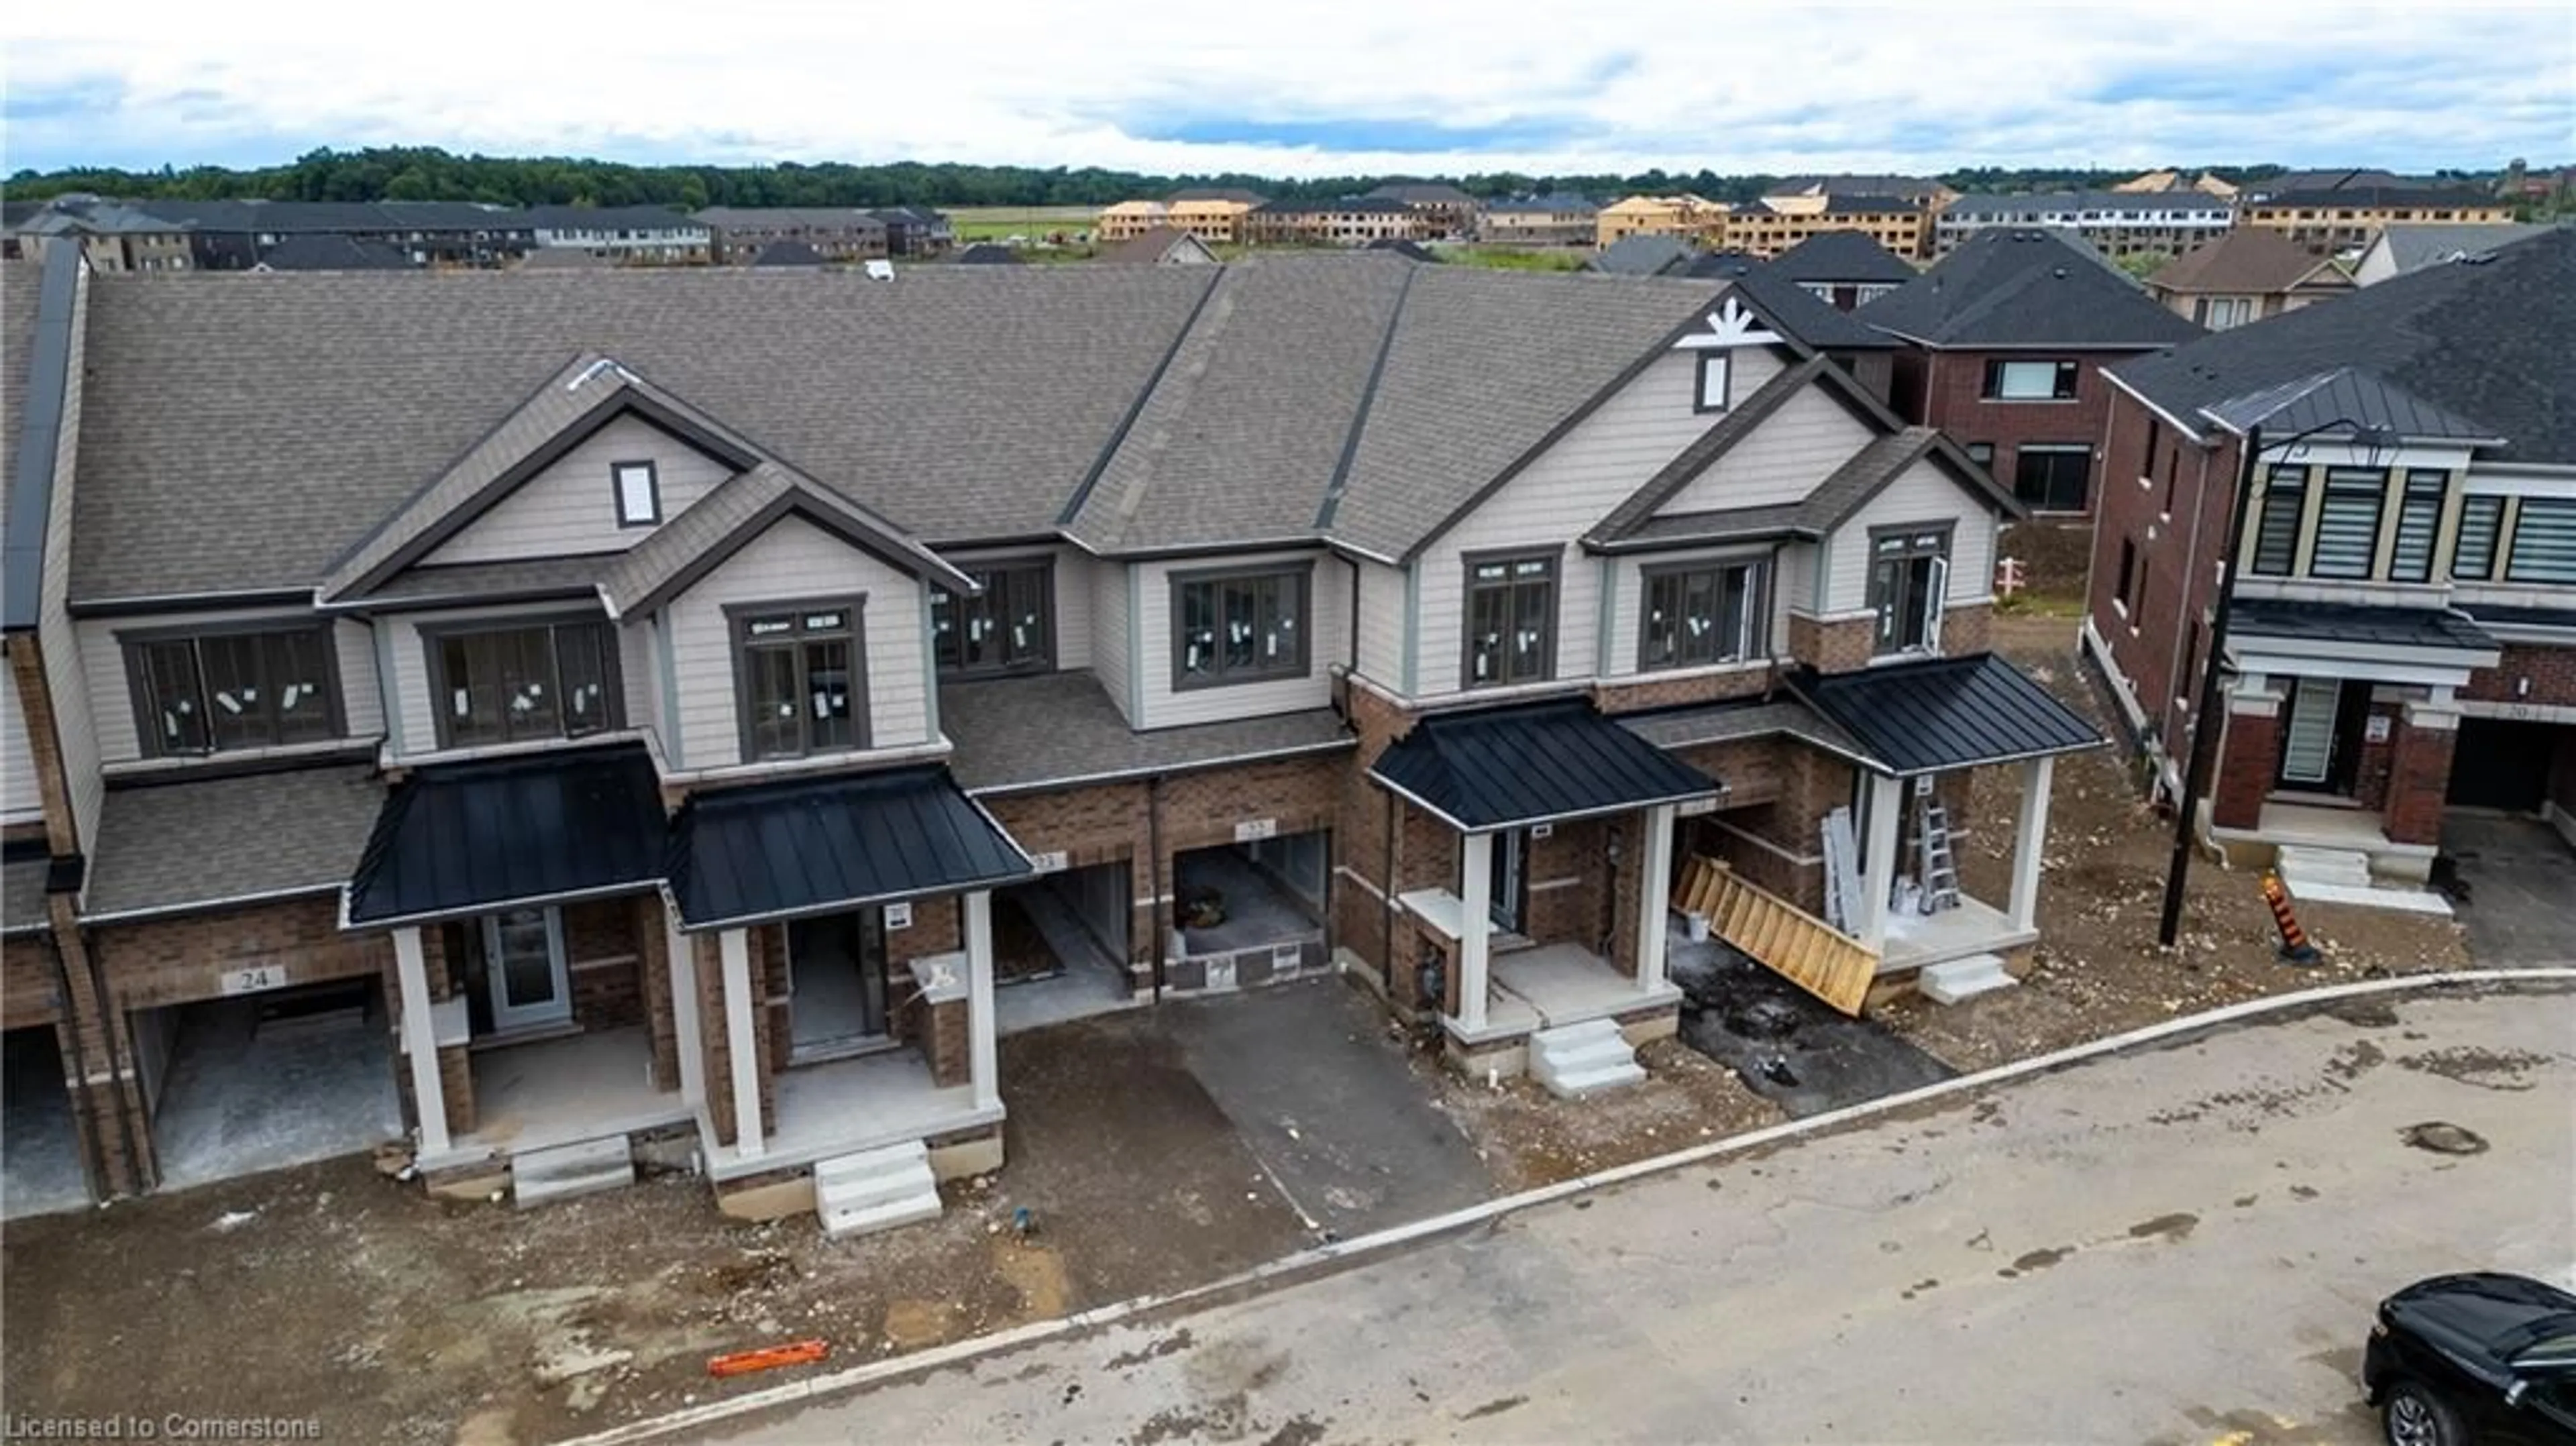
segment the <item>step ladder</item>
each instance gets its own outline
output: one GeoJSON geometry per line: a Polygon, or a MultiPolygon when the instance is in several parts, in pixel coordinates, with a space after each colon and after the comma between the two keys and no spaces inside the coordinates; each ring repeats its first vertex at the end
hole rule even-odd
{"type": "Polygon", "coordinates": [[[1960,906],[1961,897],[1946,807],[1927,788],[1919,795],[1917,820],[1921,883],[1920,912],[1927,915],[1960,906]]]}
{"type": "Polygon", "coordinates": [[[923,1142],[915,1140],[822,1160],[813,1169],[817,1213],[827,1237],[835,1239],[933,1219],[942,1213],[942,1204],[923,1142]]]}
{"type": "Polygon", "coordinates": [[[1853,819],[1849,807],[1837,807],[1829,812],[1821,827],[1825,876],[1824,920],[1836,929],[1847,932],[1853,927],[1855,906],[1859,899],[1860,884],[1856,863],[1856,843],[1853,819]]]}

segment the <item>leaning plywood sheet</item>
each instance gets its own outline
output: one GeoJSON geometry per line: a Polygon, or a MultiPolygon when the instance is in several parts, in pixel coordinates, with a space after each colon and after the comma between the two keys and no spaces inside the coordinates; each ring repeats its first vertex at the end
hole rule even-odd
{"type": "Polygon", "coordinates": [[[1712,930],[1734,948],[1779,973],[1847,1015],[1859,1015],[1880,958],[1866,947],[1792,904],[1740,878],[1723,862],[1695,855],[1673,897],[1674,908],[1706,917],[1712,930]]]}

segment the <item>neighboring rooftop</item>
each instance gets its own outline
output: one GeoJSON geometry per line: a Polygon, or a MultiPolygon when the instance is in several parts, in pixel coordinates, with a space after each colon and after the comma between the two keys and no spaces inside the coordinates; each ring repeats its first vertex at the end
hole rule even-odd
{"type": "Polygon", "coordinates": [[[992,242],[976,242],[962,248],[955,253],[952,259],[955,264],[968,265],[1021,265],[1019,257],[1010,247],[992,242]]]}
{"type": "Polygon", "coordinates": [[[2238,227],[2220,239],[2167,262],[2149,278],[2148,286],[2185,294],[2269,294],[2286,292],[2303,283],[2312,282],[2339,289],[2350,287],[2349,278],[2330,261],[2312,253],[2277,230],[2260,226],[2238,227]]]}
{"type": "Polygon", "coordinates": [[[2180,211],[2225,215],[2231,211],[2230,198],[2193,192],[2136,192],[2097,190],[2035,193],[1985,193],[1961,195],[1943,210],[1942,216],[1952,223],[1973,219],[2008,223],[2055,216],[2073,218],[2168,214],[2180,211]]]}
{"type": "Polygon", "coordinates": [[[1173,257],[1176,252],[1185,253],[1195,260],[1210,261],[1215,259],[1213,253],[1191,233],[1177,228],[1157,225],[1126,241],[1113,244],[1100,250],[1094,260],[1115,264],[1142,265],[1159,264],[1173,257]]]}
{"type": "Polygon", "coordinates": [[[825,265],[828,259],[810,244],[800,239],[788,238],[763,244],[751,264],[756,267],[808,267],[825,265]]]}
{"type": "Polygon", "coordinates": [[[1474,198],[1453,185],[1442,183],[1391,182],[1380,186],[1367,193],[1371,196],[1391,198],[1414,206],[1430,205],[1456,207],[1474,207],[1477,203],[1474,198]]]}
{"type": "Polygon", "coordinates": [[[1699,253],[1682,238],[1669,235],[1639,234],[1625,237],[1599,250],[1586,264],[1586,269],[1612,275],[1637,276],[1679,275],[1699,253]]]}
{"type": "Polygon", "coordinates": [[[1566,215],[1589,215],[1598,212],[1599,203],[1589,197],[1573,193],[1558,192],[1539,195],[1528,195],[1509,197],[1489,203],[1487,209],[1489,214],[1497,211],[1509,213],[1544,213],[1566,215]]]}
{"type": "Polygon", "coordinates": [[[1769,273],[1786,281],[1808,283],[1905,284],[1921,273],[1860,230],[1838,229],[1816,233],[1788,249],[1768,264],[1769,273]]]}
{"type": "Polygon", "coordinates": [[[1939,348],[2053,346],[2090,350],[2144,350],[2176,344],[2203,335],[2201,328],[2161,306],[2078,236],[2056,228],[1996,228],[1977,231],[1922,275],[1853,313],[1866,323],[1908,340],[1939,348]]]}
{"type": "Polygon", "coordinates": [[[324,271],[411,270],[415,265],[403,251],[385,242],[357,238],[343,233],[301,233],[287,236],[262,254],[259,267],[272,271],[324,271]]]}
{"type": "Polygon", "coordinates": [[[2502,247],[2548,232],[2552,227],[2542,223],[2395,223],[2384,227],[2373,249],[2384,248],[2384,255],[2399,275],[2464,256],[2485,256],[2502,247]]]}

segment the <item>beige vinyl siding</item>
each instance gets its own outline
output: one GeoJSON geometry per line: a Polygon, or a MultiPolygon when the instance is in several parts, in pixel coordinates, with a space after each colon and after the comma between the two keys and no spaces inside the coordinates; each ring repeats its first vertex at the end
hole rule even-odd
{"type": "Polygon", "coordinates": [[[1406,592],[1406,575],[1402,569],[1364,560],[1354,563],[1358,570],[1360,602],[1356,663],[1358,673],[1383,687],[1401,691],[1402,685],[1406,592]]]}
{"type": "Polygon", "coordinates": [[[1826,389],[1826,383],[1813,381],[1659,509],[1664,515],[1799,502],[1876,436],[1826,389]]]}
{"type": "Polygon", "coordinates": [[[663,730],[661,681],[650,621],[635,617],[617,626],[622,699],[626,727],[651,730],[658,737],[663,730]]]}
{"type": "Polygon", "coordinates": [[[1772,645],[1775,656],[1790,657],[1787,618],[1792,611],[1814,613],[1816,603],[1818,544],[1794,542],[1782,547],[1777,561],[1771,599],[1772,645]]]}
{"type": "MultiPolygon", "coordinates": [[[[95,739],[96,762],[121,763],[143,758],[120,633],[226,626],[249,622],[273,623],[281,627],[318,621],[314,615],[257,610],[223,610],[207,612],[80,620],[75,627],[86,692],[85,732],[95,739]]],[[[346,737],[371,740],[384,732],[383,707],[372,652],[372,639],[366,624],[346,618],[331,621],[346,737]]]]}
{"type": "Polygon", "coordinates": [[[622,551],[653,533],[650,527],[620,527],[611,467],[615,462],[649,460],[655,463],[663,521],[675,516],[729,477],[728,469],[651,424],[631,415],[612,421],[507,496],[423,559],[429,566],[622,551]]]}
{"type": "Polygon", "coordinates": [[[1141,716],[1131,721],[1136,728],[1148,729],[1273,714],[1330,706],[1330,664],[1347,655],[1349,567],[1339,559],[1310,552],[1266,553],[1137,564],[1140,583],[1136,624],[1142,639],[1141,716]],[[1172,574],[1220,570],[1257,570],[1270,565],[1313,563],[1308,581],[1307,628],[1308,669],[1303,677],[1174,691],[1172,574]]]}
{"type": "Polygon", "coordinates": [[[796,517],[782,519],[672,601],[668,609],[684,759],[691,770],[731,766],[742,761],[733,638],[724,609],[729,607],[865,596],[864,643],[870,745],[875,748],[911,747],[931,741],[921,618],[926,584],[796,517]]]}
{"type": "MultiPolygon", "coordinates": [[[[1767,563],[1772,549],[1768,545],[1724,547],[1643,556],[1622,556],[1611,560],[1611,596],[1604,601],[1610,615],[1606,642],[1609,652],[1599,671],[1604,676],[1625,676],[1637,673],[1644,599],[1644,574],[1648,568],[1661,569],[1698,562],[1767,563]]],[[[1777,627],[1758,628],[1761,638],[1776,638],[1777,627]]],[[[1770,599],[1774,618],[1780,612],[1776,587],[1770,599]]]]}
{"type": "MultiPolygon", "coordinates": [[[[91,280],[85,271],[80,277],[68,352],[68,393],[65,397],[44,551],[38,633],[77,843],[85,850],[94,849],[104,794],[103,762],[106,750],[95,725],[101,710],[88,682],[82,638],[68,608],[72,532],[85,368],[86,301],[91,280]]],[[[114,696],[121,701],[125,691],[120,673],[114,696]]],[[[129,737],[133,729],[129,709],[122,714],[129,737]]],[[[5,405],[23,405],[18,398],[8,398],[5,405]]]]}
{"type": "Polygon", "coordinates": [[[1129,565],[1110,559],[1093,559],[1088,562],[1091,585],[1091,671],[1122,716],[1134,727],[1136,721],[1130,714],[1131,692],[1131,654],[1129,604],[1129,565]]]}
{"type": "Polygon", "coordinates": [[[1831,614],[1866,608],[1870,534],[1872,528],[1935,524],[1954,520],[1946,598],[1955,605],[1988,598],[1992,590],[1996,520],[1989,506],[1955,482],[1928,458],[1917,461],[1830,536],[1826,610],[1831,614]]]}
{"type": "Polygon", "coordinates": [[[14,677],[14,671],[0,668],[0,707],[5,707],[5,715],[0,715],[0,818],[11,824],[43,821],[40,787],[14,677]]]}
{"type": "MultiPolygon", "coordinates": [[[[1594,672],[1598,570],[1571,540],[1582,535],[1719,419],[1693,410],[1697,359],[1687,351],[1660,357],[1415,559],[1419,583],[1416,693],[1432,697],[1459,689],[1465,554],[1512,549],[1559,551],[1557,678],[1583,678],[1594,672]]],[[[1759,348],[1738,348],[1733,396],[1750,395],[1746,380],[1773,363],[1759,348]]]]}
{"type": "Polygon", "coordinates": [[[333,625],[334,650],[339,673],[346,736],[358,739],[375,739],[385,734],[384,696],[378,680],[372,627],[356,618],[340,618],[333,625]]]}

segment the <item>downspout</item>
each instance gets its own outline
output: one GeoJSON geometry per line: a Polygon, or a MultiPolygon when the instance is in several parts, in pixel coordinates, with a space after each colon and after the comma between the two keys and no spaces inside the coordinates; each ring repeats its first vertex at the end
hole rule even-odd
{"type": "MultiPolygon", "coordinates": [[[[118,1032],[114,1025],[117,1012],[107,992],[105,979],[95,951],[91,950],[85,937],[81,939],[81,952],[101,1017],[99,1023],[106,1042],[111,1089],[115,1096],[119,1133],[124,1142],[130,1180],[136,1193],[144,1193],[157,1184],[159,1174],[157,1156],[147,1172],[143,1153],[136,1140],[134,1114],[151,1112],[152,1102],[144,1098],[139,1066],[123,1071],[117,1061],[118,1032]],[[133,1079],[136,1111],[125,1108],[125,1080],[129,1071],[133,1079]]],[[[125,1035],[129,1055],[132,1047],[130,1030],[125,1035]]]]}
{"type": "Polygon", "coordinates": [[[1350,564],[1350,608],[1346,642],[1346,669],[1348,673],[1356,675],[1362,613],[1361,594],[1361,564],[1355,561],[1350,564]]]}
{"type": "MultiPolygon", "coordinates": [[[[65,1018],[58,1021],[57,1028],[69,1044],[71,1065],[76,1079],[64,1082],[68,1092],[76,1087],[84,1106],[73,1110],[84,1150],[84,1167],[90,1177],[95,1197],[103,1199],[115,1194],[99,1134],[101,1127],[88,1083],[91,1075],[81,1029],[75,1019],[65,1018]]],[[[61,1014],[69,1016],[73,1005],[65,963],[57,940],[56,969],[62,996],[58,1007],[61,1014]]],[[[124,1112],[120,1105],[117,1113],[121,1120],[124,1112]]]]}
{"type": "Polygon", "coordinates": [[[1162,775],[1158,773],[1148,778],[1148,818],[1150,914],[1153,920],[1152,958],[1154,1003],[1162,1003],[1167,977],[1169,930],[1164,922],[1163,854],[1161,820],[1162,775]]]}
{"type": "Polygon", "coordinates": [[[1383,984],[1391,1000],[1394,994],[1399,963],[1393,953],[1396,909],[1394,887],[1396,872],[1395,852],[1398,834],[1397,822],[1400,803],[1391,795],[1381,790],[1381,797],[1385,800],[1382,857],[1384,871],[1381,883],[1382,942],[1383,984]]]}
{"type": "MultiPolygon", "coordinates": [[[[2203,449],[2198,459],[2198,477],[2192,504],[2192,523],[2186,550],[2186,565],[2183,573],[2184,591],[2178,622],[2183,629],[2181,640],[2188,646],[2197,610],[2193,606],[2200,578],[2198,552],[2205,515],[2211,451],[2203,449]]],[[[2159,701],[2158,718],[2170,723],[2183,681],[2183,655],[2175,652],[2170,659],[2168,685],[2159,701]]],[[[2196,715],[2188,720],[2195,733],[2202,723],[2196,715]]],[[[2089,613],[2091,577],[2087,575],[2087,607],[2089,613]]],[[[2177,433],[2173,445],[2180,446],[2183,440],[2177,433]]],[[[2174,730],[2166,729],[2168,738],[2174,738],[2174,730]]]]}

